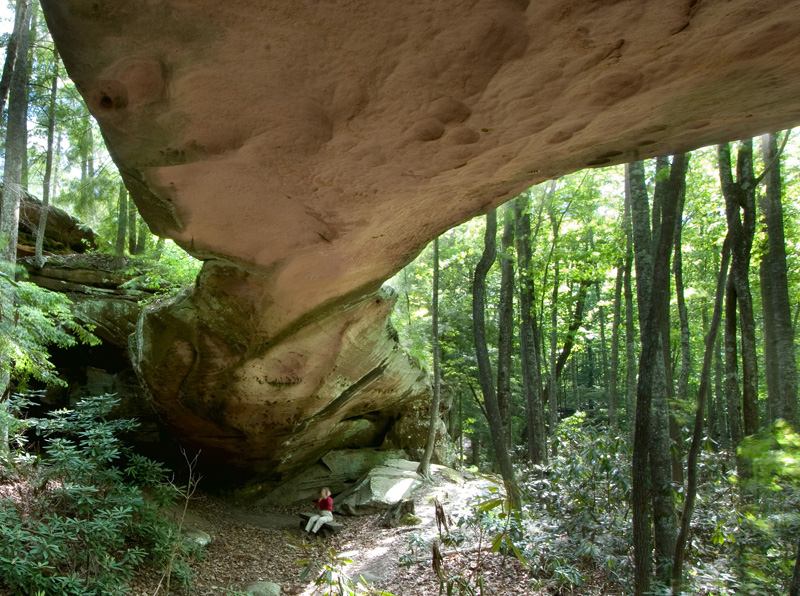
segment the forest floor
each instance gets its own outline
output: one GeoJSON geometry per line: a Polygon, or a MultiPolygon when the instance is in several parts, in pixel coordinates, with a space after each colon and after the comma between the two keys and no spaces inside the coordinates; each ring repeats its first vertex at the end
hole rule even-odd
{"type": "MultiPolygon", "coordinates": [[[[299,513],[310,507],[277,508],[257,507],[250,508],[238,507],[223,500],[207,495],[196,496],[189,503],[186,526],[206,531],[213,539],[204,549],[204,556],[191,566],[194,574],[193,587],[187,592],[193,596],[232,594],[254,582],[269,581],[281,585],[281,595],[309,596],[316,594],[313,580],[319,572],[300,579],[304,566],[297,563],[298,559],[309,558],[324,562],[325,552],[332,548],[340,555],[353,560],[344,570],[355,581],[362,574],[372,582],[375,588],[399,596],[436,596],[440,593],[438,578],[432,567],[432,557],[430,545],[410,551],[409,545],[423,539],[429,545],[437,535],[434,501],[441,502],[445,511],[463,504],[487,488],[487,481],[480,477],[458,483],[437,471],[433,476],[433,482],[424,486],[413,495],[416,516],[421,520],[420,525],[388,529],[378,526],[379,514],[355,517],[335,515],[335,520],[343,525],[343,530],[335,536],[321,541],[311,540],[311,551],[301,552],[291,544],[306,537],[299,525],[299,513]],[[402,562],[403,555],[412,561],[402,562]]],[[[482,577],[484,594],[520,595],[534,593],[529,587],[527,570],[515,559],[488,552],[487,544],[480,552],[473,544],[465,544],[458,548],[441,546],[445,570],[463,577],[474,586],[478,577],[482,577]]],[[[132,586],[132,596],[153,596],[161,578],[153,573],[140,575],[132,586]]]]}

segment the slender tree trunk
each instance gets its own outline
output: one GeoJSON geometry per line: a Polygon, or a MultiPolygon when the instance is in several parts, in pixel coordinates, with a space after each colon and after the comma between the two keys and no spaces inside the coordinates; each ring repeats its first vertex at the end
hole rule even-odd
{"type": "MultiPolygon", "coordinates": [[[[656,387],[663,387],[663,391],[653,391],[653,411],[654,419],[651,424],[658,420],[658,424],[651,427],[652,446],[657,452],[655,456],[651,455],[651,467],[655,468],[655,475],[661,474],[663,459],[668,456],[672,481],[677,484],[683,484],[683,474],[679,426],[675,417],[675,396],[674,373],[671,357],[671,324],[669,307],[666,305],[661,327],[662,355],[661,371],[657,371],[656,387]],[[667,430],[662,432],[662,423],[667,430]]],[[[652,209],[651,254],[655,254],[657,243],[662,234],[675,232],[666,229],[662,230],[662,207],[667,200],[677,201],[676,216],[676,223],[682,216],[685,180],[682,176],[673,182],[674,175],[678,170],[670,167],[669,157],[664,156],[656,159],[656,170],[652,209]]],[[[657,486],[663,485],[654,477],[652,482],[657,486]]],[[[670,565],[672,560],[672,551],[669,555],[670,565]]],[[[659,539],[656,535],[657,551],[659,539]]],[[[643,187],[642,192],[646,197],[646,191],[643,187]]],[[[685,168],[685,159],[682,163],[685,168]]]]}
{"type": "Polygon", "coordinates": [[[687,473],[688,481],[686,489],[686,497],[676,544],[672,572],[672,594],[681,594],[682,571],[686,545],[697,491],[697,463],[703,437],[703,419],[705,404],[705,400],[710,393],[711,371],[718,331],[721,321],[730,251],[730,241],[726,238],[723,247],[722,261],[717,279],[715,301],[711,324],[705,339],[705,347],[703,364],[698,392],[695,419],[691,445],[687,459],[687,473]]]}
{"type": "Polygon", "coordinates": [[[762,308],[763,331],[764,370],[767,389],[766,418],[770,425],[782,417],[781,389],[779,357],[777,350],[775,322],[772,269],[768,247],[764,247],[761,260],[759,264],[759,277],[762,308]]]}
{"type": "Polygon", "coordinates": [[[741,407],[741,395],[739,386],[737,332],[737,316],[735,292],[732,282],[728,279],[726,290],[724,337],[725,363],[725,391],[727,406],[727,417],[730,440],[730,447],[735,450],[743,438],[741,407]]]}
{"type": "Polygon", "coordinates": [[[690,332],[688,310],[685,299],[680,242],[680,232],[676,232],[675,248],[676,252],[673,266],[680,328],[680,341],[681,363],[676,395],[677,404],[683,404],[687,396],[689,378],[691,373],[691,355],[690,332]]]}
{"type": "MultiPolygon", "coordinates": [[[[713,442],[718,442],[718,437],[716,415],[715,395],[713,389],[709,391],[706,401],[706,416],[708,431],[708,437],[713,442]]],[[[707,302],[704,299],[701,311],[701,316],[703,331],[703,336],[704,346],[707,340],[710,328],[710,322],[707,302]]],[[[713,374],[713,357],[715,353],[716,341],[712,350],[712,369],[710,374],[713,374]]],[[[709,378],[711,383],[714,381],[713,376],[709,378]]]]}
{"type": "MultiPolygon", "coordinates": [[[[34,60],[34,48],[37,34],[38,12],[38,2],[35,0],[31,0],[30,11],[30,21],[28,29],[27,58],[25,61],[25,72],[26,90],[25,99],[26,105],[25,110],[27,115],[28,109],[27,104],[29,100],[27,87],[28,83],[31,79],[32,67],[34,60]]],[[[27,193],[28,188],[28,170],[28,155],[26,150],[22,163],[21,184],[27,193]]],[[[28,136],[28,132],[27,127],[28,123],[27,118],[24,123],[26,140],[28,136]]]]}
{"type": "MultiPolygon", "coordinates": [[[[651,399],[650,388],[653,366],[644,367],[646,355],[648,363],[654,363],[658,352],[659,343],[654,337],[658,332],[656,310],[652,316],[644,317],[650,327],[642,330],[642,353],[639,360],[639,384],[643,388],[637,394],[632,465],[632,486],[631,503],[633,523],[634,565],[635,596],[643,596],[650,592],[652,576],[652,561],[653,545],[648,466],[649,462],[650,422],[650,405],[651,399]]],[[[633,211],[638,209],[641,202],[633,197],[644,184],[644,168],[641,162],[626,164],[625,172],[627,201],[633,211]]],[[[645,307],[640,301],[639,306],[640,313],[645,307]]],[[[637,257],[637,273],[640,261],[637,257]]]]}
{"type": "Polygon", "coordinates": [[[56,114],[56,106],[59,70],[59,58],[58,51],[54,49],[54,56],[53,69],[48,109],[47,146],[45,168],[42,193],[42,206],[36,232],[35,254],[34,259],[37,266],[41,268],[44,264],[43,249],[51,191],[51,184],[54,156],[54,145],[56,114]]]}
{"type": "Polygon", "coordinates": [[[488,272],[496,258],[497,215],[495,210],[486,215],[486,228],[483,253],[475,269],[473,281],[473,331],[479,378],[496,459],[508,494],[515,507],[519,506],[519,497],[513,468],[510,457],[505,445],[501,416],[496,394],[486,340],[485,323],[485,282],[488,272]]]}
{"type": "Polygon", "coordinates": [[[150,235],[150,231],[148,226],[146,222],[142,219],[140,219],[138,232],[137,237],[137,242],[135,252],[136,255],[140,255],[144,253],[146,245],[147,239],[150,235]]]}
{"type": "Polygon", "coordinates": [[[156,245],[154,259],[157,261],[159,261],[163,253],[165,246],[165,239],[162,237],[158,237],[156,245]]]}
{"type": "Polygon", "coordinates": [[[16,5],[14,27],[6,48],[6,56],[2,76],[0,79],[0,114],[5,110],[6,102],[12,82],[13,74],[16,68],[16,64],[19,53],[19,48],[21,37],[28,32],[29,28],[32,0],[17,0],[16,5]]]}
{"type": "Polygon", "coordinates": [[[634,525],[635,589],[637,596],[641,596],[650,590],[653,542],[649,527],[647,479],[648,461],[652,491],[657,578],[667,584],[671,579],[671,567],[675,552],[676,526],[668,437],[668,424],[665,395],[659,396],[664,390],[662,331],[669,304],[669,269],[680,183],[685,174],[685,157],[679,154],[673,160],[667,187],[659,198],[659,213],[653,213],[653,229],[659,232],[651,234],[643,164],[639,162],[626,166],[626,186],[631,198],[631,203],[642,343],[637,388],[636,422],[634,435],[632,508],[634,525]]]}
{"type": "MultiPolygon", "coordinates": [[[[579,392],[578,387],[578,367],[577,358],[573,356],[571,363],[571,376],[573,391],[573,396],[575,408],[579,410],[583,409],[581,404],[579,392]]],[[[566,405],[566,399],[565,401],[565,407],[566,405]]]]}
{"type": "Polygon", "coordinates": [[[498,311],[497,395],[501,418],[506,449],[511,450],[511,408],[512,404],[511,385],[511,359],[513,347],[514,327],[513,295],[514,291],[514,267],[511,253],[514,243],[514,223],[512,206],[508,205],[503,208],[504,225],[501,242],[500,259],[501,278],[498,311]]]}
{"type": "Polygon", "coordinates": [[[85,120],[86,126],[86,142],[87,146],[86,151],[86,158],[87,162],[86,166],[87,170],[87,176],[92,180],[95,176],[94,136],[93,121],[91,116],[88,113],[85,120]]]}
{"type": "Polygon", "coordinates": [[[795,429],[800,428],[800,418],[798,414],[798,386],[794,331],[792,325],[791,303],[789,299],[782,202],[781,166],[777,146],[777,135],[771,134],[762,138],[762,146],[767,170],[765,174],[766,189],[763,203],[767,232],[768,251],[764,256],[768,263],[770,274],[771,301],[769,301],[774,318],[774,331],[772,341],[778,365],[779,397],[777,401],[778,415],[793,425],[795,429]]]}
{"type": "Polygon", "coordinates": [[[531,225],[529,211],[528,195],[520,195],[514,202],[516,225],[516,245],[518,266],[520,317],[521,321],[519,333],[520,337],[521,362],[523,378],[523,389],[526,406],[527,438],[527,452],[531,464],[542,464],[547,462],[546,434],[545,429],[537,335],[536,314],[533,308],[534,289],[531,273],[531,225]]]}
{"type": "Polygon", "coordinates": [[[609,423],[612,429],[616,430],[619,426],[618,415],[618,388],[619,356],[620,348],[619,344],[622,308],[622,293],[624,270],[622,259],[617,262],[613,304],[612,331],[609,376],[609,397],[608,401],[609,415],[609,423]]]}
{"type": "MultiPolygon", "coordinates": [[[[682,262],[682,223],[685,198],[685,175],[677,182],[678,188],[674,189],[677,194],[678,205],[676,209],[673,266],[680,332],[680,347],[681,361],[679,377],[671,410],[670,425],[673,459],[673,480],[677,485],[682,486],[684,481],[683,468],[682,446],[683,442],[675,414],[684,404],[687,392],[691,366],[690,337],[688,311],[685,298],[682,262]]],[[[688,162],[688,155],[683,162],[684,170],[688,162]]]]}
{"type": "Polygon", "coordinates": [[[128,233],[128,252],[131,256],[136,254],[137,240],[137,218],[138,212],[135,204],[132,199],[128,201],[128,211],[127,215],[128,221],[127,225],[128,233]]]}
{"type": "MultiPolygon", "coordinates": [[[[564,344],[554,364],[551,368],[551,379],[554,378],[556,384],[561,376],[574,347],[575,337],[583,322],[587,293],[593,282],[590,280],[584,280],[580,283],[575,300],[575,307],[570,324],[568,328],[564,344]]],[[[545,399],[555,406],[556,415],[558,411],[558,403],[553,404],[553,394],[548,386],[545,391],[545,399]]],[[[573,377],[573,384],[577,396],[577,377],[573,377]]],[[[573,361],[573,365],[577,370],[577,363],[573,361]]]]}
{"type": "Polygon", "coordinates": [[[609,368],[608,355],[606,343],[606,318],[605,309],[601,302],[600,283],[595,283],[595,292],[598,305],[598,311],[600,338],[601,366],[601,372],[602,382],[607,404],[610,398],[609,395],[610,391],[609,386],[609,368]]]}
{"type": "Polygon", "coordinates": [[[435,445],[437,430],[439,423],[439,412],[441,400],[439,335],[438,325],[439,311],[438,305],[439,299],[439,237],[434,239],[433,250],[433,271],[431,311],[432,323],[433,388],[433,398],[430,408],[430,417],[428,435],[424,453],[418,468],[418,473],[425,478],[430,478],[430,465],[435,445]]]}
{"type": "MultiPolygon", "coordinates": [[[[551,302],[550,323],[549,368],[549,382],[545,392],[545,402],[548,406],[549,435],[551,439],[551,451],[554,456],[557,450],[556,430],[558,423],[558,377],[556,369],[557,326],[558,322],[557,314],[559,278],[559,269],[557,257],[553,269],[553,286],[551,302]]],[[[557,233],[556,224],[553,223],[554,233],[557,233]]]]}
{"type": "Polygon", "coordinates": [[[3,178],[4,183],[2,209],[0,213],[0,238],[3,243],[0,258],[4,261],[3,270],[13,280],[16,261],[19,219],[19,206],[23,190],[22,183],[22,172],[27,153],[27,127],[28,89],[27,72],[29,31],[31,14],[30,5],[25,13],[17,48],[17,57],[10,82],[5,155],[3,178]]]}
{"type": "MultiPolygon", "coordinates": [[[[22,171],[27,152],[27,123],[28,91],[27,68],[29,29],[31,12],[28,8],[24,13],[17,48],[17,57],[11,77],[8,99],[7,128],[3,177],[4,184],[0,217],[0,271],[10,280],[14,280],[16,268],[19,216],[19,208],[22,192],[22,171]]],[[[0,292],[0,326],[4,333],[16,334],[16,317],[13,306],[14,300],[11,283],[3,283],[0,292]]],[[[5,361],[0,368],[0,407],[5,408],[5,399],[10,389],[10,369],[5,361]]],[[[8,427],[4,424],[0,424],[0,454],[8,454],[8,427]]]]}
{"type": "Polygon", "coordinates": [[[730,447],[730,434],[728,429],[725,411],[725,368],[723,362],[723,355],[722,340],[718,335],[715,347],[714,360],[715,375],[714,382],[716,421],[717,425],[717,435],[722,448],[727,449],[730,447]]]}
{"type": "Polygon", "coordinates": [[[759,421],[757,401],[757,362],[755,332],[755,322],[749,282],[750,257],[755,229],[755,177],[753,173],[752,154],[752,139],[740,143],[737,161],[737,180],[733,182],[730,159],[730,148],[728,144],[718,145],[720,179],[722,191],[725,198],[727,224],[731,239],[731,264],[730,279],[737,303],[740,320],[742,375],[742,407],[743,429],[745,435],[752,435],[758,432],[759,421]]]}
{"type": "Polygon", "coordinates": [[[636,388],[637,363],[636,358],[636,334],[632,282],[633,254],[633,240],[631,216],[631,209],[630,184],[626,182],[626,186],[623,210],[623,224],[626,237],[623,278],[623,289],[625,305],[626,351],[626,415],[629,431],[632,439],[635,426],[636,388]]]}
{"type": "Polygon", "coordinates": [[[127,225],[128,221],[127,214],[127,190],[123,182],[119,181],[118,206],[118,225],[115,249],[115,257],[112,266],[118,269],[123,267],[125,263],[125,259],[124,255],[127,236],[127,225]]]}

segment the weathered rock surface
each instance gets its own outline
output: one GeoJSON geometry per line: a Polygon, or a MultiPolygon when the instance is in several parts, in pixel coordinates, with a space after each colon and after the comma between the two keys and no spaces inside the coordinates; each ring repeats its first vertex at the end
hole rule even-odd
{"type": "MultiPolygon", "coordinates": [[[[47,212],[43,250],[44,254],[62,254],[83,253],[88,250],[97,248],[94,231],[61,209],[50,205],[47,212]]],[[[34,255],[35,239],[42,212],[42,202],[31,194],[23,193],[20,204],[19,225],[18,256],[24,257],[34,255]]]]}
{"type": "Polygon", "coordinates": [[[281,586],[273,582],[263,581],[259,581],[248,584],[243,591],[250,596],[280,596],[281,592],[281,586]]]}
{"type": "Polygon", "coordinates": [[[420,463],[406,460],[398,459],[386,461],[384,465],[373,468],[354,485],[335,499],[334,511],[350,515],[366,515],[387,510],[410,495],[423,484],[422,477],[415,471],[420,463]]]}
{"type": "Polygon", "coordinates": [[[47,289],[63,293],[73,302],[73,313],[80,322],[94,327],[94,333],[103,340],[123,348],[127,348],[129,337],[134,330],[139,313],[139,301],[154,296],[152,291],[126,287],[137,274],[118,270],[112,266],[113,256],[93,253],[86,255],[74,254],[50,256],[42,268],[35,266],[32,256],[19,261],[26,269],[27,275],[26,280],[47,289]]]}
{"type": "Polygon", "coordinates": [[[177,454],[175,446],[163,431],[131,364],[128,349],[129,336],[133,333],[140,310],[139,300],[153,296],[153,292],[128,287],[139,273],[134,266],[132,273],[120,271],[111,266],[113,256],[92,253],[86,254],[51,255],[41,269],[35,265],[32,257],[23,258],[19,263],[26,268],[26,280],[48,289],[64,293],[70,300],[72,313],[79,322],[91,328],[101,342],[95,346],[81,344],[68,348],[51,348],[52,360],[66,387],[49,387],[41,397],[44,405],[57,408],[74,407],[78,400],[88,395],[115,394],[119,402],[112,413],[116,417],[137,419],[140,427],[125,438],[136,443],[146,454],[166,457],[167,446],[177,454]]]}
{"type": "Polygon", "coordinates": [[[194,293],[149,308],[136,333],[135,364],[162,416],[183,439],[199,447],[223,469],[277,480],[334,447],[377,444],[407,399],[421,399],[421,378],[402,358],[384,325],[391,301],[371,294],[430,240],[453,225],[496,206],[533,183],[585,167],[621,162],[792,126],[800,117],[800,5],[774,0],[596,0],[480,0],[458,3],[438,0],[268,3],[207,0],[121,3],[108,0],[42,0],[47,20],[68,70],[96,118],[135,201],[151,228],[207,261],[194,293]]]}
{"type": "MultiPolygon", "coordinates": [[[[154,395],[154,404],[165,420],[173,421],[175,435],[187,447],[201,449],[204,474],[212,474],[218,482],[228,484],[244,478],[277,482],[306,467],[331,450],[381,445],[393,423],[426,409],[410,407],[414,402],[427,399],[429,387],[426,373],[406,357],[397,344],[396,335],[387,322],[395,297],[380,291],[320,319],[310,321],[277,341],[269,341],[259,321],[259,302],[268,298],[254,292],[261,287],[255,283],[251,300],[233,305],[227,298],[227,288],[249,284],[251,274],[226,266],[227,274],[208,279],[209,267],[205,266],[194,289],[178,296],[167,306],[158,300],[145,308],[132,339],[134,364],[154,395]]],[[[425,425],[424,416],[415,423],[425,425]]]]}
{"type": "Polygon", "coordinates": [[[310,503],[318,499],[321,487],[328,487],[334,495],[341,493],[351,486],[372,468],[381,465],[389,459],[401,459],[407,455],[401,450],[367,449],[351,449],[333,450],[324,455],[320,462],[313,465],[266,494],[257,504],[271,506],[291,505],[300,502],[310,503]]]}

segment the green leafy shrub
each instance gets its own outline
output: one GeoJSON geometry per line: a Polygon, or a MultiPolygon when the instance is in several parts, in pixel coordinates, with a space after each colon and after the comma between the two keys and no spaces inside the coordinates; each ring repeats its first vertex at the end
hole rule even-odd
{"type": "Polygon", "coordinates": [[[125,594],[127,582],[140,567],[174,565],[172,573],[185,584],[190,580],[185,562],[171,560],[180,539],[179,531],[159,513],[159,508],[173,502],[177,494],[160,464],[128,452],[116,436],[135,427],[131,420],[110,420],[106,418],[117,401],[111,394],[83,399],[74,410],[61,410],[42,420],[29,420],[28,424],[44,438],[45,454],[42,458],[16,453],[14,481],[6,480],[0,500],[0,583],[19,595],[35,594],[76,596],[125,594]]]}
{"type": "Polygon", "coordinates": [[[0,379],[4,373],[20,386],[32,378],[51,385],[63,384],[62,379],[58,378],[49,360],[48,345],[67,347],[74,345],[78,341],[93,345],[99,342],[89,329],[77,323],[72,316],[70,309],[71,301],[63,294],[47,290],[29,282],[15,282],[4,274],[0,278],[0,379]]]}
{"type": "Polygon", "coordinates": [[[171,295],[194,283],[203,263],[194,258],[171,241],[166,241],[162,249],[158,254],[146,259],[132,259],[128,262],[127,273],[134,276],[121,287],[136,289],[144,289],[154,292],[158,295],[171,295]]]}
{"type": "Polygon", "coordinates": [[[559,423],[558,434],[559,453],[551,459],[548,466],[528,471],[522,484],[526,498],[522,508],[523,537],[521,543],[524,557],[529,561],[532,575],[540,586],[553,585],[559,588],[573,588],[582,584],[591,575],[593,580],[613,583],[626,579],[631,570],[630,471],[630,448],[626,441],[603,426],[589,422],[584,412],[579,412],[559,423]]]}
{"type": "Polygon", "coordinates": [[[800,528],[800,436],[781,420],[769,433],[759,437],[750,437],[741,445],[739,455],[749,459],[754,478],[744,482],[735,474],[735,457],[733,453],[707,451],[701,454],[699,462],[700,477],[699,496],[693,522],[694,535],[687,558],[694,562],[689,574],[690,593],[730,595],[739,594],[768,595],[778,593],[778,586],[787,586],[792,573],[800,528]]]}

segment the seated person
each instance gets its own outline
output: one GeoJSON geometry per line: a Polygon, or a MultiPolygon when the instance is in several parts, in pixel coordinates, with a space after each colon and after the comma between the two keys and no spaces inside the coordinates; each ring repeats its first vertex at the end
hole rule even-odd
{"type": "Polygon", "coordinates": [[[321,489],[320,498],[315,503],[315,507],[319,512],[311,516],[306,525],[305,531],[316,534],[325,523],[332,521],[333,500],[329,488],[325,487],[321,489]]]}

